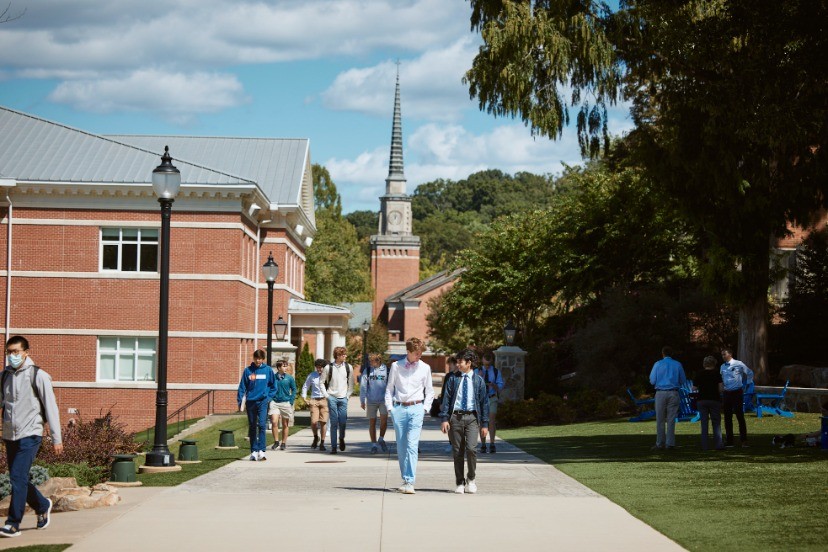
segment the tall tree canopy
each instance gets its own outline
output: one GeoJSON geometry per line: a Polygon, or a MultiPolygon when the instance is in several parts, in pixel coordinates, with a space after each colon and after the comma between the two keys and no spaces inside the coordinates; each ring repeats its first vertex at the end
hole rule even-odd
{"type": "Polygon", "coordinates": [[[568,107],[576,107],[579,139],[585,154],[594,155],[606,144],[607,106],[622,98],[631,102],[636,126],[629,144],[655,182],[677,201],[685,219],[695,225],[707,256],[701,272],[709,287],[740,308],[739,354],[763,380],[767,372],[767,291],[769,283],[770,243],[786,232],[788,221],[803,222],[828,198],[827,154],[828,138],[828,63],[824,23],[828,18],[828,3],[803,0],[760,2],[753,0],[622,0],[616,11],[599,1],[562,2],[557,0],[472,0],[472,28],[480,31],[484,42],[466,77],[472,96],[479,98],[480,106],[496,115],[518,116],[536,132],[555,139],[569,120],[568,107]]]}
{"type": "Polygon", "coordinates": [[[307,249],[305,294],[308,300],[328,304],[337,304],[341,302],[366,301],[373,299],[373,292],[370,284],[369,265],[366,254],[361,247],[354,226],[341,216],[341,198],[326,168],[313,164],[314,189],[316,204],[316,213],[317,233],[312,245],[307,249]]]}

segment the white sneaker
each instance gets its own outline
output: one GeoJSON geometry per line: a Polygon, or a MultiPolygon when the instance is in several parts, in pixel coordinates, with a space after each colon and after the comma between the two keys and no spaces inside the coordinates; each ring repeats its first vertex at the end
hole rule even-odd
{"type": "Polygon", "coordinates": [[[406,483],[403,487],[402,493],[405,494],[415,494],[416,492],[412,483],[406,483]]]}
{"type": "Polygon", "coordinates": [[[403,481],[400,486],[395,490],[400,493],[404,493],[407,483],[404,481],[403,481]]]}
{"type": "Polygon", "coordinates": [[[255,451],[253,451],[250,456],[249,459],[251,461],[257,461],[258,459],[258,453],[255,451]]]}
{"type": "Polygon", "coordinates": [[[465,489],[463,484],[461,484],[457,486],[454,492],[456,494],[463,494],[465,493],[465,489]]]}
{"type": "Polygon", "coordinates": [[[259,451],[258,456],[258,460],[261,461],[266,461],[267,459],[265,451],[259,451]]]}
{"type": "Polygon", "coordinates": [[[468,491],[466,491],[470,494],[474,494],[477,492],[477,488],[476,484],[474,480],[469,480],[468,483],[468,491]]]}

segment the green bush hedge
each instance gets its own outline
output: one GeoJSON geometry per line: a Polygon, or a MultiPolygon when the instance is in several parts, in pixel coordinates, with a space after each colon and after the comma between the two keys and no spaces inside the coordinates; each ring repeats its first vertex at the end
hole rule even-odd
{"type": "Polygon", "coordinates": [[[584,389],[562,396],[540,393],[537,398],[517,401],[504,401],[499,404],[497,416],[497,423],[499,427],[507,428],[534,425],[558,425],[567,424],[577,421],[583,421],[612,418],[616,416],[627,405],[624,401],[614,396],[606,397],[596,390],[584,389]]]}

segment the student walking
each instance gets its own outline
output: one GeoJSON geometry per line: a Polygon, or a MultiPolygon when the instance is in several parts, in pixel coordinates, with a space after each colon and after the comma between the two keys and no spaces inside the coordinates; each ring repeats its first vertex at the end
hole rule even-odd
{"type": "Polygon", "coordinates": [[[456,487],[454,492],[458,494],[468,493],[473,494],[477,492],[476,477],[476,446],[479,431],[484,440],[487,432],[489,402],[486,384],[481,377],[474,373],[473,366],[477,359],[476,353],[466,348],[455,356],[460,375],[449,379],[446,385],[441,408],[440,416],[442,420],[441,431],[448,434],[452,447],[456,487]],[[464,475],[464,455],[468,470],[464,475]]]}
{"type": "Polygon", "coordinates": [[[392,365],[385,396],[385,403],[392,416],[395,431],[398,457],[402,481],[398,491],[405,494],[415,494],[415,485],[419,441],[425,412],[429,411],[434,397],[431,378],[431,367],[420,359],[426,345],[417,337],[407,340],[406,345],[407,356],[392,365]]]}
{"type": "Polygon", "coordinates": [[[337,439],[340,452],[346,450],[345,434],[347,425],[347,411],[348,399],[353,392],[354,384],[354,376],[352,366],[345,361],[347,353],[345,347],[337,347],[333,349],[334,361],[326,367],[324,385],[326,392],[330,414],[331,454],[337,454],[337,439]]]}
{"type": "Polygon", "coordinates": [[[371,454],[378,453],[378,444],[384,453],[388,450],[384,438],[387,429],[388,411],[385,402],[385,392],[388,381],[388,373],[387,368],[382,362],[382,356],[376,353],[368,354],[370,364],[360,378],[360,404],[369,420],[369,435],[371,442],[371,454]],[[377,417],[380,421],[379,434],[379,439],[377,439],[377,417]]]}
{"type": "MultiPolygon", "coordinates": [[[[492,453],[497,453],[495,442],[496,432],[496,416],[500,392],[504,389],[505,385],[503,378],[498,369],[493,366],[494,356],[491,352],[485,352],[482,357],[482,366],[476,372],[483,379],[486,386],[489,405],[488,436],[490,444],[487,450],[492,453]]],[[[484,427],[480,426],[480,435],[481,445],[480,450],[483,454],[487,452],[486,438],[483,434],[484,427]]]]}
{"type": "Polygon", "coordinates": [[[254,461],[262,461],[267,460],[265,451],[266,447],[266,429],[269,404],[275,394],[275,375],[272,369],[265,362],[266,355],[264,350],[259,349],[253,352],[253,360],[249,366],[244,369],[238,388],[237,399],[240,412],[242,408],[242,403],[244,399],[248,419],[251,454],[249,460],[254,461]]]}
{"type": "Polygon", "coordinates": [[[275,395],[269,404],[268,411],[271,421],[274,440],[271,450],[286,450],[286,444],[289,433],[289,427],[294,426],[294,405],[296,394],[296,383],[292,375],[286,373],[286,363],[277,360],[275,379],[275,395]],[[281,424],[281,438],[280,440],[277,431],[281,424]]]}
{"type": "Polygon", "coordinates": [[[313,435],[312,449],[319,447],[319,450],[324,452],[326,448],[324,443],[329,412],[327,391],[325,389],[322,375],[328,363],[325,359],[316,359],[315,364],[315,371],[309,374],[304,383],[302,389],[302,397],[307,403],[309,408],[311,419],[311,427],[313,435]],[[309,399],[307,395],[310,390],[311,396],[309,399]]]}
{"type": "Polygon", "coordinates": [[[0,536],[12,538],[21,536],[19,529],[27,503],[37,514],[36,529],[45,529],[50,523],[52,501],[42,495],[29,478],[29,472],[42,442],[44,423],[48,422],[54,449],[59,456],[63,453],[62,435],[58,410],[50,376],[36,365],[29,356],[29,344],[26,338],[14,335],[6,342],[5,349],[8,362],[3,371],[1,384],[3,417],[3,433],[11,490],[11,498],[5,524],[0,530],[0,536]]]}

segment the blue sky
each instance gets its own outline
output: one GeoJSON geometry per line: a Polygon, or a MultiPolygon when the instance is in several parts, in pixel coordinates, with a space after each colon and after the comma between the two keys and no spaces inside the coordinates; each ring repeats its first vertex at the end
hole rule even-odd
{"type": "MultiPolygon", "coordinates": [[[[468,0],[278,0],[272,1],[167,0],[11,0],[9,14],[22,16],[0,25],[0,105],[99,134],[113,133],[310,138],[312,162],[326,165],[342,196],[345,212],[361,209],[377,210],[387,175],[396,69],[400,60],[405,172],[410,193],[419,184],[439,178],[459,180],[478,170],[494,168],[509,172],[560,173],[563,164],[580,163],[574,129],[569,128],[558,141],[534,137],[519,120],[498,119],[480,111],[461,80],[479,46],[479,37],[470,32],[468,0]]],[[[624,107],[613,110],[611,132],[620,133],[632,127],[624,107]]]]}

